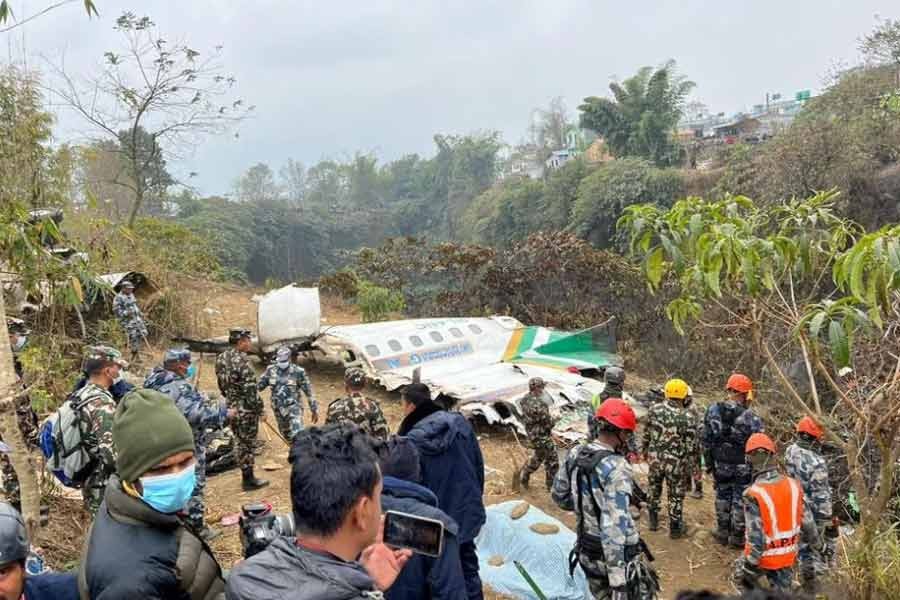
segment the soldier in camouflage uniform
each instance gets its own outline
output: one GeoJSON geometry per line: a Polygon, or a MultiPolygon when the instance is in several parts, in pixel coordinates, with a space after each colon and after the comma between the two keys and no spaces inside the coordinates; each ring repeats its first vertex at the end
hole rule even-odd
{"type": "Polygon", "coordinates": [[[116,471],[116,456],[112,435],[113,420],[116,410],[116,404],[108,390],[121,376],[121,371],[128,366],[117,350],[106,346],[95,346],[88,349],[83,369],[89,376],[87,384],[71,396],[69,400],[77,409],[82,421],[82,443],[95,464],[93,471],[88,475],[82,486],[82,494],[85,508],[93,517],[102,502],[108,478],[116,471]]]}
{"type": "Polygon", "coordinates": [[[293,363],[291,349],[285,346],[278,349],[275,363],[269,366],[259,380],[257,388],[260,392],[268,387],[272,387],[271,398],[271,403],[281,434],[289,443],[293,442],[295,436],[303,429],[302,406],[299,397],[299,390],[305,394],[310,408],[313,423],[318,423],[318,407],[313,395],[309,380],[304,369],[293,363]]]}
{"type": "Polygon", "coordinates": [[[247,353],[252,347],[250,330],[245,329],[230,329],[229,340],[233,347],[219,355],[216,360],[215,369],[218,386],[226,401],[228,407],[237,410],[237,416],[233,426],[237,439],[237,452],[242,474],[242,490],[249,491],[259,489],[268,485],[269,481],[256,478],[254,472],[254,448],[258,434],[259,422],[263,409],[262,401],[258,394],[256,377],[249,363],[247,353]]]}
{"type": "Polygon", "coordinates": [[[821,543],[811,512],[805,508],[805,503],[796,499],[804,494],[799,482],[778,472],[775,444],[769,437],[761,433],[754,433],[746,442],[745,451],[752,474],[752,484],[743,492],[742,497],[746,533],[740,583],[745,590],[749,591],[759,587],[759,579],[764,576],[772,587],[789,593],[793,580],[793,569],[796,562],[799,545],[803,542],[819,549],[821,543]],[[764,510],[768,518],[763,517],[764,510]]]}
{"type": "Polygon", "coordinates": [[[348,395],[330,402],[325,420],[325,424],[349,422],[355,424],[362,430],[374,438],[384,440],[389,437],[389,428],[378,402],[363,395],[366,383],[365,375],[360,369],[350,368],[345,373],[345,388],[348,395]]]}
{"type": "Polygon", "coordinates": [[[728,397],[727,401],[714,403],[707,409],[704,419],[703,448],[705,468],[713,475],[716,493],[715,507],[717,520],[717,528],[713,535],[719,543],[737,548],[744,547],[744,522],[742,504],[742,493],[751,482],[751,473],[744,456],[744,447],[751,434],[764,431],[763,424],[760,418],[748,407],[752,397],[752,382],[747,376],[736,373],[730,376],[726,386],[728,397]]]}
{"type": "Polygon", "coordinates": [[[702,444],[703,434],[703,420],[704,414],[702,408],[694,403],[693,395],[690,386],[688,386],[688,395],[685,399],[685,407],[688,411],[694,424],[695,438],[695,443],[691,454],[690,467],[686,472],[686,479],[685,490],[692,489],[691,496],[696,499],[703,499],[703,448],[702,444]]]}
{"type": "MultiPolygon", "coordinates": [[[[785,463],[787,474],[798,480],[803,489],[806,510],[812,515],[819,535],[828,547],[830,541],[836,537],[836,527],[833,523],[832,497],[827,464],[821,453],[820,442],[823,436],[822,428],[811,418],[806,416],[799,421],[796,428],[797,434],[795,442],[788,447],[785,453],[785,463]]],[[[799,552],[800,574],[805,591],[814,593],[816,571],[824,571],[823,557],[817,556],[815,549],[806,544],[801,544],[799,552]]]]}
{"type": "Polygon", "coordinates": [[[545,394],[545,381],[540,378],[532,378],[529,382],[529,392],[520,403],[523,424],[526,430],[529,444],[534,452],[530,459],[521,472],[520,481],[523,487],[528,488],[530,476],[543,465],[545,469],[546,488],[550,491],[559,467],[559,462],[556,448],[551,434],[554,423],[548,404],[553,401],[545,394]]]}
{"type": "Polygon", "coordinates": [[[665,481],[668,497],[669,535],[674,539],[686,536],[687,528],[683,519],[683,501],[685,493],[685,475],[691,468],[691,453],[695,446],[696,430],[690,414],[683,405],[688,393],[688,385],[682,379],[672,379],[665,384],[666,401],[654,404],[648,412],[643,441],[643,453],[649,464],[648,484],[649,488],[648,511],[651,531],[658,530],[658,516],[663,486],[665,481]]]}
{"type": "Polygon", "coordinates": [[[120,292],[116,294],[113,303],[113,311],[127,335],[129,348],[132,362],[139,358],[139,352],[148,333],[142,313],[134,295],[134,285],[126,280],[121,286],[120,292]]]}
{"type": "Polygon", "coordinates": [[[551,496],[560,509],[576,512],[576,545],[570,556],[570,574],[578,564],[585,573],[593,598],[604,600],[627,600],[629,593],[626,571],[629,565],[639,554],[639,534],[629,509],[633,487],[633,479],[630,465],[620,453],[626,450],[629,435],[636,428],[636,418],[632,409],[622,400],[614,398],[603,402],[595,414],[593,440],[570,450],[554,481],[551,496]]]}
{"type": "Polygon", "coordinates": [[[194,445],[196,484],[192,495],[186,506],[187,521],[201,537],[209,541],[218,536],[219,532],[204,525],[204,495],[206,479],[206,461],[207,429],[220,429],[225,426],[226,420],[236,416],[236,410],[228,408],[224,400],[213,402],[190,382],[191,355],[189,349],[169,349],[164,356],[163,365],[154,368],[144,383],[144,388],[155,390],[171,398],[190,425],[194,436],[194,445]]]}

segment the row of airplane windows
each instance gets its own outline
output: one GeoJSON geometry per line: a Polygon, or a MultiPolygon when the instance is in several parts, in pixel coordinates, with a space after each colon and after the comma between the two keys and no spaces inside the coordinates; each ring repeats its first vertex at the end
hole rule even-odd
{"type": "MultiPolygon", "coordinates": [[[[370,344],[365,347],[365,351],[369,356],[374,358],[380,356],[381,352],[380,348],[374,344],[370,344]]],[[[391,339],[386,342],[391,351],[398,352],[403,351],[403,346],[399,340],[395,339],[391,339]]],[[[409,337],[409,341],[414,348],[418,348],[424,345],[422,338],[417,335],[413,335],[409,337]]],[[[429,336],[434,342],[439,343],[444,341],[444,337],[439,331],[433,330],[428,332],[429,336]]],[[[455,338],[464,338],[463,332],[458,327],[451,327],[449,330],[450,335],[455,338]]],[[[468,324],[467,327],[474,335],[482,335],[483,331],[477,324],[468,324]]]]}

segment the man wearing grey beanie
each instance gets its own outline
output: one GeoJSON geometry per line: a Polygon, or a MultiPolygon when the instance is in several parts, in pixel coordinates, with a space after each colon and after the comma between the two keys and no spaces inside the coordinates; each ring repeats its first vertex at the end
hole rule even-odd
{"type": "Polygon", "coordinates": [[[166,598],[216,600],[224,598],[224,583],[221,570],[208,546],[191,530],[184,526],[181,515],[195,486],[194,438],[189,424],[170,398],[156,391],[143,389],[128,393],[118,405],[113,426],[113,440],[117,453],[116,462],[117,474],[109,479],[105,496],[87,539],[87,547],[79,575],[80,598],[166,598]]]}

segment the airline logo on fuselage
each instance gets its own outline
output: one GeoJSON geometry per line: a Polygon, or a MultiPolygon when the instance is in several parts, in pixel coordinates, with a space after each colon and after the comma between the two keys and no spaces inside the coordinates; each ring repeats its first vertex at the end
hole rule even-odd
{"type": "Polygon", "coordinates": [[[469,341],[436,347],[415,352],[400,354],[372,361],[373,367],[377,370],[389,370],[418,365],[425,363],[455,358],[473,353],[473,347],[469,341]]]}

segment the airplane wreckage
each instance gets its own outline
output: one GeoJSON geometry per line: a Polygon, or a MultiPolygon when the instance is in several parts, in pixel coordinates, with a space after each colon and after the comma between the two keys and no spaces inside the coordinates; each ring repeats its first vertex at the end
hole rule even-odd
{"type": "MultiPolygon", "coordinates": [[[[511,317],[411,319],[322,328],[318,289],[290,285],[257,298],[257,337],[254,341],[254,351],[265,360],[281,345],[292,345],[298,352],[364,370],[370,379],[392,392],[416,380],[426,384],[441,404],[454,406],[467,417],[478,416],[490,423],[508,425],[523,433],[519,401],[528,393],[528,379],[539,376],[546,381],[546,400],[559,418],[554,433],[561,442],[573,443],[585,436],[591,398],[605,387],[600,377],[607,366],[623,364],[616,351],[615,319],[581,331],[571,332],[523,324],[511,317]]],[[[227,337],[202,340],[177,338],[195,352],[220,352],[227,346],[227,337]]],[[[628,396],[640,417],[646,412],[643,406],[628,396]]]]}

